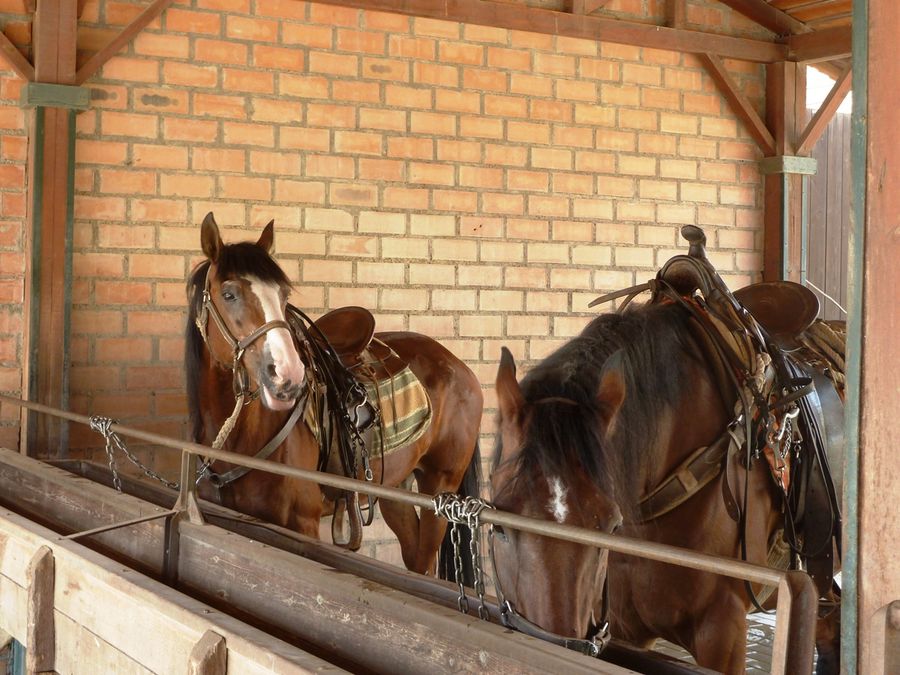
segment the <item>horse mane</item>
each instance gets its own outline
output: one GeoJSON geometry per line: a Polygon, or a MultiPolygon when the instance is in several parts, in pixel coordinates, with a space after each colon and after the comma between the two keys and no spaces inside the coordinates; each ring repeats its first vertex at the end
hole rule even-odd
{"type": "MultiPolygon", "coordinates": [[[[205,260],[197,265],[190,274],[187,284],[188,312],[185,333],[185,358],[186,390],[192,439],[196,442],[201,442],[203,430],[200,395],[201,372],[203,365],[203,354],[206,346],[195,322],[202,308],[204,290],[211,261],[205,260]]],[[[285,289],[290,289],[292,285],[286,274],[272,257],[262,248],[251,242],[223,245],[216,263],[218,276],[223,279],[252,276],[265,283],[274,283],[285,289]]]]}
{"type": "MultiPolygon", "coordinates": [[[[516,457],[515,477],[508,485],[521,480],[534,481],[539,467],[545,477],[558,476],[565,482],[575,473],[583,473],[597,486],[616,500],[626,517],[635,518],[640,479],[657,450],[658,422],[665,408],[669,408],[691,388],[686,376],[686,362],[692,358],[700,362],[688,330],[688,314],[677,305],[639,305],[621,314],[605,314],[597,317],[577,336],[537,365],[522,379],[521,386],[526,405],[531,411],[525,442],[516,457]],[[611,444],[600,435],[601,404],[598,398],[603,368],[610,356],[620,353],[626,393],[611,444]],[[559,399],[568,399],[578,405],[573,405],[559,399]]],[[[493,464],[498,463],[502,449],[499,434],[493,464]]]]}

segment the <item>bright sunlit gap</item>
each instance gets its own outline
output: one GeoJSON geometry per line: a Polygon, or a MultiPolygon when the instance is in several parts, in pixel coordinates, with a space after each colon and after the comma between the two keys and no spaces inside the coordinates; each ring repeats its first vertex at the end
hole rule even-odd
{"type": "MultiPolygon", "coordinates": [[[[813,67],[807,67],[807,107],[813,109],[817,110],[833,87],[835,81],[831,78],[813,67]]],[[[852,92],[849,92],[839,107],[837,112],[842,113],[850,114],[852,107],[852,92]]]]}

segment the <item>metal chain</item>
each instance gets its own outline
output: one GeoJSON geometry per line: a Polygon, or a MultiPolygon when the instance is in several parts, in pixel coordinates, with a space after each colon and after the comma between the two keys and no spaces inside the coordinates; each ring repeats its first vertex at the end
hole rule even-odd
{"type": "Polygon", "coordinates": [[[136,466],[140,468],[146,475],[173,489],[179,489],[179,483],[170,481],[152,469],[143,464],[135,455],[128,450],[124,442],[110,427],[118,421],[111,418],[99,416],[92,416],[89,421],[90,428],[103,436],[106,442],[105,449],[109,462],[109,466],[113,476],[113,483],[116,490],[122,493],[122,486],[114,456],[114,450],[118,449],[136,466]]]}
{"type": "Polygon", "coordinates": [[[454,493],[445,492],[434,496],[433,501],[436,514],[448,520],[451,524],[450,537],[454,555],[454,565],[457,583],[459,589],[458,606],[461,612],[468,613],[469,605],[463,582],[463,566],[461,550],[461,525],[467,525],[471,534],[471,553],[474,576],[474,588],[479,599],[478,615],[486,621],[489,617],[485,602],[484,571],[481,563],[479,542],[480,532],[480,514],[486,508],[493,508],[489,503],[478,497],[461,497],[454,493]]]}

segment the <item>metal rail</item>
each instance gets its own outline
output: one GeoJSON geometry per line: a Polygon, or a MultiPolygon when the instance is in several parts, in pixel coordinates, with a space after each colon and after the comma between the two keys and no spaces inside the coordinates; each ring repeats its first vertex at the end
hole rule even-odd
{"type": "MultiPolygon", "coordinates": [[[[769,586],[776,586],[778,590],[772,673],[785,673],[788,654],[788,639],[794,600],[804,589],[798,589],[797,579],[789,573],[742,561],[727,559],[674,546],[560,524],[492,509],[485,509],[480,515],[480,521],[576,543],[604,548],[616,552],[769,586]]],[[[116,433],[182,452],[180,494],[174,510],[195,521],[198,513],[195,482],[196,458],[201,456],[272,473],[413,505],[431,511],[435,510],[431,496],[336,475],[301,469],[228,451],[218,450],[197,443],[174,440],[161,435],[114,423],[109,428],[116,433]]],[[[0,404],[9,403],[19,407],[89,426],[91,417],[0,394],[0,404]]],[[[802,625],[799,630],[805,634],[812,629],[802,625]]]]}

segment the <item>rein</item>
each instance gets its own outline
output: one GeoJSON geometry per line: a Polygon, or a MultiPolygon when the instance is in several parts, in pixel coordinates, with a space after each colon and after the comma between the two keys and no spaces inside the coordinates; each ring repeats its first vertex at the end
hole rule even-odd
{"type": "Polygon", "coordinates": [[[492,525],[489,531],[489,553],[494,575],[494,583],[499,603],[501,622],[503,626],[525,634],[566,648],[591,657],[599,657],[611,639],[608,617],[609,605],[609,575],[605,576],[602,594],[602,613],[599,622],[591,621],[586,636],[582,638],[566,637],[546,630],[530,621],[517,611],[513,603],[505,598],[498,578],[494,550],[494,529],[492,525]]]}
{"type": "MultiPolygon", "coordinates": [[[[212,444],[213,449],[221,449],[235,425],[242,409],[260,396],[260,390],[250,391],[249,376],[243,362],[243,356],[246,349],[269,331],[278,328],[285,328],[293,335],[290,325],[285,320],[275,320],[267,322],[258,327],[242,339],[237,339],[228,328],[220,312],[211,299],[209,267],[206,274],[199,313],[195,320],[195,324],[211,357],[215,360],[209,344],[207,329],[208,317],[212,317],[220,333],[232,349],[232,361],[230,365],[217,361],[222,367],[230,369],[233,374],[233,390],[235,397],[235,405],[231,414],[224,422],[212,444]]],[[[281,445],[298,420],[302,417],[309,399],[308,387],[297,400],[290,415],[283,426],[269,442],[253,456],[257,459],[266,459],[281,445]]],[[[237,467],[221,474],[213,472],[211,468],[212,462],[206,459],[200,471],[198,479],[205,477],[219,490],[250,472],[249,467],[237,467]]]]}

